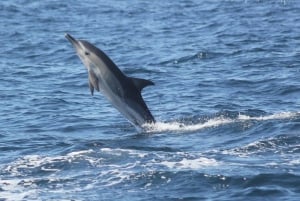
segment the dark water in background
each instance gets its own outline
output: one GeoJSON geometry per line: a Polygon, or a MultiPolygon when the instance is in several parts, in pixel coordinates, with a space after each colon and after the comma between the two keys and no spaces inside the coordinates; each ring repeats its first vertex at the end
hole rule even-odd
{"type": "Polygon", "coordinates": [[[299,200],[300,193],[300,1],[293,0],[171,1],[75,1],[36,1],[14,0],[0,2],[0,97],[0,200],[189,200],[299,200]],[[106,52],[127,75],[153,80],[157,85],[145,89],[143,95],[158,123],[148,127],[146,131],[139,133],[98,93],[93,97],[89,93],[86,71],[69,43],[63,36],[66,31],[75,37],[88,40],[106,52]]]}

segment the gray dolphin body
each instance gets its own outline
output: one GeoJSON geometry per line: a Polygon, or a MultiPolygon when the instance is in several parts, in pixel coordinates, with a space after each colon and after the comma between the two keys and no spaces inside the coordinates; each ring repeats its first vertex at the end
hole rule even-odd
{"type": "Polygon", "coordinates": [[[107,99],[111,102],[113,106],[133,124],[139,127],[146,123],[154,123],[155,120],[144,101],[141,94],[141,90],[148,85],[155,85],[152,81],[136,78],[132,78],[125,75],[104,52],[85,40],[76,40],[70,34],[65,34],[65,36],[72,44],[78,55],[88,71],[89,86],[92,96],[95,90],[102,92],[107,99]]]}

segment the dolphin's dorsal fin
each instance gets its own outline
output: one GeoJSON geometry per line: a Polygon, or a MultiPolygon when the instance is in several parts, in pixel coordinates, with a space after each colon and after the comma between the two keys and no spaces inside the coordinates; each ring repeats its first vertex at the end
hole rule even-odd
{"type": "Polygon", "coordinates": [[[92,96],[94,92],[94,88],[98,91],[99,91],[99,87],[98,83],[99,83],[97,78],[93,71],[91,70],[88,71],[89,79],[89,85],[92,96]]]}
{"type": "Polygon", "coordinates": [[[133,77],[130,78],[138,90],[141,92],[143,88],[150,85],[154,85],[154,83],[152,81],[144,79],[138,78],[131,78],[133,77]]]}

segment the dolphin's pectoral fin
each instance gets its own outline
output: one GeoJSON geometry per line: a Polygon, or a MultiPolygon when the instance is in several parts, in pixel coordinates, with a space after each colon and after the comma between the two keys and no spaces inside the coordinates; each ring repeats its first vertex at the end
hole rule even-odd
{"type": "Polygon", "coordinates": [[[136,78],[130,78],[136,87],[139,91],[142,91],[143,88],[150,85],[154,85],[154,83],[152,81],[144,79],[136,78]]]}
{"type": "Polygon", "coordinates": [[[92,96],[94,92],[94,90],[95,88],[98,92],[99,90],[99,84],[98,79],[94,73],[94,72],[90,70],[88,71],[89,77],[89,85],[92,96]]]}
{"type": "Polygon", "coordinates": [[[94,93],[94,88],[91,82],[90,81],[89,79],[89,86],[92,96],[94,93]]]}

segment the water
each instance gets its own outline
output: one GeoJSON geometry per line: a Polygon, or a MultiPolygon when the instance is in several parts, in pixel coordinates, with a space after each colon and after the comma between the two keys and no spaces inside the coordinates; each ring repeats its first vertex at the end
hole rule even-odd
{"type": "Polygon", "coordinates": [[[58,1],[37,1],[13,0],[0,2],[0,32],[1,36],[0,61],[0,123],[0,200],[10,201],[25,200],[134,200],[298,200],[300,196],[300,131],[300,2],[295,0],[246,1],[242,0],[204,1],[80,1],[76,2],[58,1]],[[111,106],[101,94],[90,95],[86,71],[69,43],[64,37],[65,31],[77,38],[86,39],[106,52],[127,75],[152,80],[156,85],[145,89],[142,95],[158,122],[154,125],[146,125],[145,131],[138,131],[111,106]]]}

